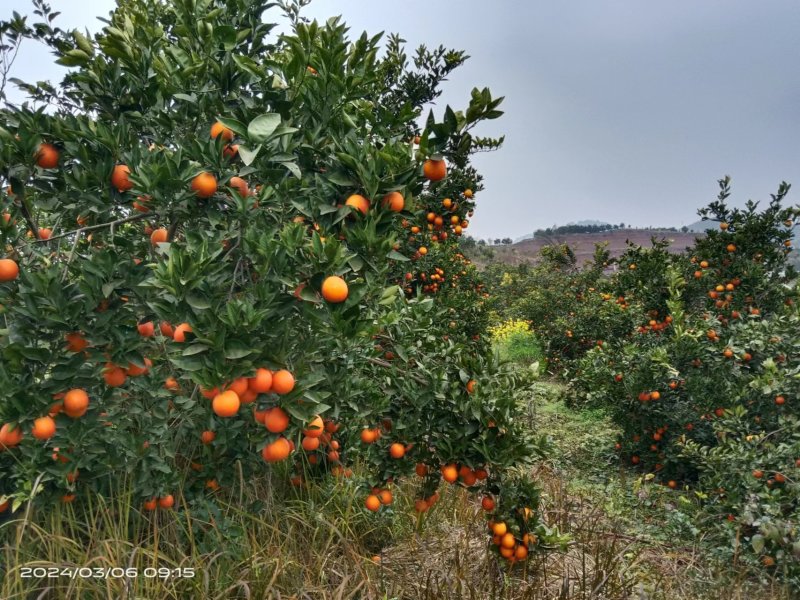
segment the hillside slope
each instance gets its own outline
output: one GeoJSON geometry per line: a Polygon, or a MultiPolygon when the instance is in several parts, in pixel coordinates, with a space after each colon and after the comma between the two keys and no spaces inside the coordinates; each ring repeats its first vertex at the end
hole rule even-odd
{"type": "Polygon", "coordinates": [[[619,257],[627,248],[626,240],[645,247],[650,245],[651,238],[666,239],[671,242],[669,249],[677,253],[692,245],[695,239],[704,234],[675,232],[666,230],[644,230],[627,229],[593,233],[559,234],[525,240],[511,245],[485,247],[485,249],[478,248],[469,252],[471,259],[480,267],[491,261],[502,262],[514,265],[526,262],[534,262],[543,246],[565,243],[572,247],[579,265],[591,259],[596,243],[608,242],[608,247],[612,257],[619,257]]]}

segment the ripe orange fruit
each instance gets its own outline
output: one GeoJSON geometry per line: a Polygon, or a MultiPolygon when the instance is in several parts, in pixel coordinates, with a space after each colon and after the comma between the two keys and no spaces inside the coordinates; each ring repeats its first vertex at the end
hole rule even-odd
{"type": "Polygon", "coordinates": [[[80,352],[84,350],[89,344],[87,340],[86,341],[81,332],[71,332],[73,333],[66,334],[65,338],[67,342],[67,350],[74,352],[80,352]]]}
{"type": "Polygon", "coordinates": [[[202,443],[206,445],[210,444],[214,441],[216,437],[216,433],[210,430],[202,431],[201,438],[202,443]]]}
{"type": "Polygon", "coordinates": [[[165,381],[164,388],[170,391],[176,392],[180,391],[180,385],[178,381],[173,377],[168,377],[165,381]]]}
{"type": "Polygon", "coordinates": [[[233,416],[237,414],[241,404],[240,398],[237,393],[231,390],[229,390],[217,395],[212,402],[212,410],[217,416],[225,418],[233,416]]]}
{"type": "Polygon", "coordinates": [[[472,394],[474,391],[477,384],[478,383],[474,380],[469,380],[466,385],[466,389],[468,393],[472,394]]]}
{"type": "Polygon", "coordinates": [[[39,228],[38,233],[40,239],[45,240],[49,239],[52,235],[52,230],[48,228],[39,228]]]}
{"type": "Polygon", "coordinates": [[[295,386],[295,379],[290,371],[283,369],[273,374],[272,379],[272,391],[277,394],[281,395],[285,395],[291,392],[295,386]]]}
{"type": "Polygon", "coordinates": [[[239,377],[229,384],[226,389],[234,392],[240,396],[244,394],[249,388],[249,380],[245,377],[239,377]]]}
{"type": "Polygon", "coordinates": [[[158,499],[158,506],[163,509],[169,509],[173,507],[175,501],[173,495],[169,494],[168,496],[162,497],[158,499]]]}
{"type": "Polygon", "coordinates": [[[137,326],[137,330],[139,334],[143,337],[152,337],[154,334],[154,324],[151,320],[143,323],[139,323],[137,326]]]}
{"type": "Polygon", "coordinates": [[[77,418],[83,415],[87,411],[89,403],[89,398],[86,392],[82,389],[77,388],[69,391],[65,394],[63,401],[63,409],[66,414],[73,418],[77,418]]]}
{"type": "Polygon", "coordinates": [[[133,183],[129,179],[130,170],[128,166],[123,164],[115,166],[112,172],[111,179],[112,185],[121,193],[129,190],[133,187],[133,183]]]}
{"type": "Polygon", "coordinates": [[[463,192],[465,197],[470,200],[473,196],[474,195],[472,190],[468,188],[463,192]]]}
{"type": "Polygon", "coordinates": [[[75,499],[76,498],[75,494],[66,494],[61,496],[61,502],[67,504],[72,503],[75,499]]]}
{"type": "Polygon", "coordinates": [[[369,209],[370,203],[364,196],[358,194],[354,194],[349,196],[345,202],[345,205],[352,207],[359,211],[363,214],[367,214],[369,209]]]}
{"type": "Polygon", "coordinates": [[[395,459],[401,459],[405,454],[406,450],[404,445],[400,443],[394,442],[396,443],[391,444],[389,451],[390,456],[395,459]]]}
{"type": "Polygon", "coordinates": [[[14,280],[18,277],[19,271],[18,264],[14,260],[5,258],[7,259],[0,259],[0,282],[5,282],[14,280]]]}
{"type": "Polygon", "coordinates": [[[417,499],[415,502],[415,511],[419,513],[423,513],[427,511],[430,507],[429,503],[423,499],[417,499]]]}
{"type": "Polygon", "coordinates": [[[387,194],[383,197],[382,203],[384,207],[394,212],[401,212],[404,208],[404,198],[402,194],[398,191],[394,191],[387,194]]]}
{"type": "Polygon", "coordinates": [[[285,411],[281,408],[276,406],[268,410],[264,419],[265,426],[271,433],[280,433],[286,430],[289,424],[289,417],[285,411]]]}
{"type": "Polygon", "coordinates": [[[320,441],[318,437],[312,437],[305,435],[301,442],[301,446],[305,451],[310,452],[318,449],[320,445],[320,441]]]}
{"type": "Polygon", "coordinates": [[[757,479],[761,479],[763,476],[763,471],[758,469],[754,470],[752,472],[753,477],[757,479]]]}
{"type": "Polygon", "coordinates": [[[257,393],[267,393],[272,389],[273,379],[273,374],[269,369],[263,368],[258,368],[256,372],[255,376],[249,379],[248,382],[249,389],[257,393]]]}
{"type": "Polygon", "coordinates": [[[242,404],[249,404],[255,401],[258,397],[258,393],[249,388],[247,388],[243,394],[240,394],[240,400],[242,404]]]}
{"type": "Polygon", "coordinates": [[[51,438],[55,434],[56,428],[56,424],[52,417],[48,416],[44,416],[36,419],[31,432],[34,438],[41,440],[46,440],[51,438]]]}
{"type": "Polygon", "coordinates": [[[51,144],[47,143],[43,143],[39,147],[35,156],[37,165],[42,168],[49,169],[56,168],[58,165],[60,154],[57,148],[51,144]]]}
{"type": "Polygon", "coordinates": [[[155,498],[152,498],[152,499],[145,501],[143,505],[144,509],[148,511],[153,511],[155,510],[157,506],[157,502],[155,498]]]}
{"type": "Polygon", "coordinates": [[[365,506],[369,511],[375,512],[379,510],[381,505],[380,500],[377,495],[371,494],[367,496],[365,502],[365,506]]]}
{"type": "Polygon", "coordinates": [[[184,334],[193,332],[191,325],[187,323],[182,323],[176,327],[173,334],[173,340],[178,343],[184,343],[186,338],[184,334]]]}
{"type": "Polygon", "coordinates": [[[250,193],[248,186],[245,180],[237,176],[235,176],[230,179],[229,184],[230,187],[235,189],[241,197],[247,198],[250,193]]]}
{"type": "Polygon", "coordinates": [[[22,429],[17,425],[12,431],[10,424],[6,423],[0,427],[0,450],[3,450],[17,446],[21,441],[23,437],[22,429]]]}
{"type": "Polygon", "coordinates": [[[328,276],[323,282],[321,290],[324,299],[329,302],[334,303],[339,303],[344,302],[347,298],[349,293],[347,284],[344,279],[338,276],[328,276]]]}
{"type": "Polygon", "coordinates": [[[313,438],[318,438],[323,434],[324,430],[324,423],[322,418],[317,415],[309,424],[307,428],[303,432],[305,436],[313,438]]]}
{"type": "Polygon", "coordinates": [[[220,393],[220,388],[216,387],[212,389],[206,389],[201,386],[200,388],[200,392],[203,397],[212,401],[214,397],[220,393]]]}
{"type": "Polygon", "coordinates": [[[370,429],[366,428],[362,430],[360,436],[362,442],[368,444],[374,443],[378,437],[378,429],[370,429]]]}
{"type": "Polygon", "coordinates": [[[505,548],[512,548],[516,545],[516,541],[513,534],[509,532],[503,534],[501,538],[501,546],[505,548]]]}
{"type": "Polygon", "coordinates": [[[383,489],[378,495],[380,500],[382,504],[387,505],[391,504],[393,500],[393,495],[391,491],[387,489],[383,489]]]}
{"type": "Polygon", "coordinates": [[[495,507],[495,503],[494,499],[490,496],[485,496],[482,500],[481,504],[483,511],[489,512],[493,511],[495,507]]]}
{"type": "Polygon", "coordinates": [[[454,483],[458,478],[458,470],[455,465],[451,463],[442,467],[441,471],[444,479],[446,481],[449,483],[454,483]]]}
{"type": "Polygon", "coordinates": [[[165,227],[153,230],[150,236],[151,243],[155,246],[160,243],[166,243],[168,240],[168,231],[165,227]]]}
{"type": "Polygon", "coordinates": [[[266,445],[262,450],[262,458],[267,462],[278,462],[286,459],[289,455],[291,451],[291,447],[288,441],[283,437],[281,437],[276,440],[266,445]]]}
{"type": "Polygon", "coordinates": [[[504,536],[507,532],[507,525],[503,522],[497,522],[492,527],[493,534],[499,537],[504,536]]]}
{"type": "Polygon", "coordinates": [[[210,136],[215,139],[221,136],[224,140],[229,142],[233,140],[234,134],[232,130],[228,128],[218,121],[211,125],[210,136]]]}
{"type": "Polygon", "coordinates": [[[447,171],[447,167],[444,160],[427,159],[423,165],[423,171],[424,177],[430,181],[439,181],[445,178],[447,171]]]}
{"type": "MultiPolygon", "coordinates": [[[[136,201],[132,202],[132,208],[139,212],[146,213],[150,211],[150,208],[146,205],[150,200],[150,198],[146,196],[138,196],[136,201]]],[[[79,225],[85,224],[85,218],[82,224],[79,220],[79,225]]]]}
{"type": "Polygon", "coordinates": [[[211,197],[217,190],[217,180],[213,175],[207,172],[202,172],[192,179],[191,188],[195,193],[197,197],[205,199],[211,197]]]}
{"type": "Polygon", "coordinates": [[[103,376],[106,383],[109,387],[118,387],[124,384],[127,378],[125,371],[121,368],[111,363],[107,363],[105,366],[103,376]]]}
{"type": "Polygon", "coordinates": [[[264,424],[265,422],[265,418],[270,409],[262,410],[258,410],[257,407],[254,407],[253,412],[254,420],[259,423],[264,424]]]}
{"type": "Polygon", "coordinates": [[[735,252],[736,250],[736,246],[733,244],[728,244],[726,248],[727,251],[730,252],[735,252]]]}
{"type": "Polygon", "coordinates": [[[775,404],[779,406],[783,405],[785,404],[786,400],[784,396],[777,396],[775,399],[775,404]]]}

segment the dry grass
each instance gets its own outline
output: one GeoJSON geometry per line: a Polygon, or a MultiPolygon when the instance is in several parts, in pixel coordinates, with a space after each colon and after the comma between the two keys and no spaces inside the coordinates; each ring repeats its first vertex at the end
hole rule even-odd
{"type": "Polygon", "coordinates": [[[475,599],[534,600],[788,600],[799,595],[772,582],[752,582],[739,572],[710,563],[698,540],[668,537],[663,530],[664,506],[643,508],[631,492],[627,474],[606,459],[604,446],[614,434],[597,414],[576,415],[553,400],[533,415],[539,429],[551,432],[555,439],[551,460],[536,466],[533,473],[543,488],[541,507],[546,521],[573,537],[566,552],[551,551],[509,571],[487,549],[485,518],[476,501],[462,490],[448,487],[437,506],[420,520],[412,509],[413,488],[395,494],[397,504],[375,516],[362,509],[363,493],[355,480],[338,479],[302,491],[286,486],[284,474],[243,482],[212,499],[178,502],[182,510],[143,515],[133,506],[125,486],[109,500],[86,496],[80,504],[38,510],[26,509],[0,525],[0,598],[11,600],[35,598],[104,599],[234,599],[239,598],[413,600],[475,599]],[[23,567],[119,567],[137,569],[136,578],[21,578],[23,567]],[[193,577],[144,577],[145,569],[180,569],[195,568],[193,577]]]}

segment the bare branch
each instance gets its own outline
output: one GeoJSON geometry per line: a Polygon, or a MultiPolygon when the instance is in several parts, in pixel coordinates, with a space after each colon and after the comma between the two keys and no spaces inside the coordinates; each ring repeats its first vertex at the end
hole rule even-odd
{"type": "Polygon", "coordinates": [[[84,227],[55,236],[45,240],[37,239],[35,243],[49,242],[58,239],[66,237],[73,234],[81,234],[84,232],[97,230],[109,227],[115,227],[118,225],[129,222],[140,220],[152,216],[157,216],[157,213],[144,213],[127,217],[110,222],[84,227]]]}

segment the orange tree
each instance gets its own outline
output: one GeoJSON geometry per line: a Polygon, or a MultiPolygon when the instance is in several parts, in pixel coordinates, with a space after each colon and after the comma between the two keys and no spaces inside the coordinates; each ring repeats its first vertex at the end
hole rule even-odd
{"type": "Polygon", "coordinates": [[[721,523],[720,536],[731,540],[731,552],[796,579],[798,487],[796,426],[800,417],[797,378],[797,279],[786,259],[791,246],[790,237],[800,211],[781,206],[789,187],[784,183],[762,211],[752,202],[743,209],[728,208],[729,180],[721,180],[721,198],[700,213],[719,222],[719,230],[699,239],[686,255],[669,256],[657,245],[653,252],[632,247],[619,261],[637,268],[623,268],[615,279],[618,291],[640,299],[648,313],[637,329],[636,338],[615,340],[588,353],[571,374],[573,385],[582,398],[607,406],[623,433],[616,447],[628,463],[653,471],[661,482],[673,489],[694,485],[703,502],[704,523],[721,523]]]}
{"type": "Polygon", "coordinates": [[[460,51],[419,49],[412,69],[396,36],[379,58],[379,36],[348,40],[346,26],[335,18],[322,26],[299,19],[296,5],[284,6],[293,18],[293,33],[274,37],[262,14],[272,5],[263,0],[122,2],[95,38],[53,28],[50,8],[34,1],[45,22],[29,27],[22,18],[1,24],[5,31],[46,42],[70,71],[60,86],[19,84],[31,97],[26,105],[3,109],[0,178],[4,181],[0,283],[3,323],[0,333],[0,501],[77,502],[89,491],[110,494],[119,475],[128,475],[144,511],[179,507],[184,500],[233,484],[232,462],[251,478],[273,467],[300,486],[310,475],[354,476],[350,466],[360,462],[366,510],[378,511],[392,500],[389,486],[403,476],[420,477],[417,511],[434,505],[441,479],[486,494],[485,508],[513,537],[511,561],[523,558],[536,542],[557,539],[538,521],[535,487],[507,474],[531,457],[538,446],[516,417],[525,381],[484,352],[482,286],[454,243],[472,213],[480,177],[468,162],[472,151],[497,148],[501,140],[472,138],[472,126],[501,115],[489,90],[475,90],[465,112],[446,109],[441,123],[430,114],[421,132],[416,124],[424,106],[439,95],[439,83],[466,58],[460,51]]]}
{"type": "Polygon", "coordinates": [[[586,354],[592,348],[603,345],[606,341],[630,336],[638,317],[638,304],[632,307],[625,297],[616,295],[611,281],[602,274],[613,261],[604,245],[598,244],[592,260],[583,265],[578,265],[573,251],[567,244],[546,246],[541,250],[539,262],[534,266],[522,265],[512,268],[506,265],[490,265],[486,272],[487,286],[503,290],[492,298],[492,309],[503,319],[513,318],[530,321],[532,329],[543,343],[551,369],[559,373],[586,354]]]}

